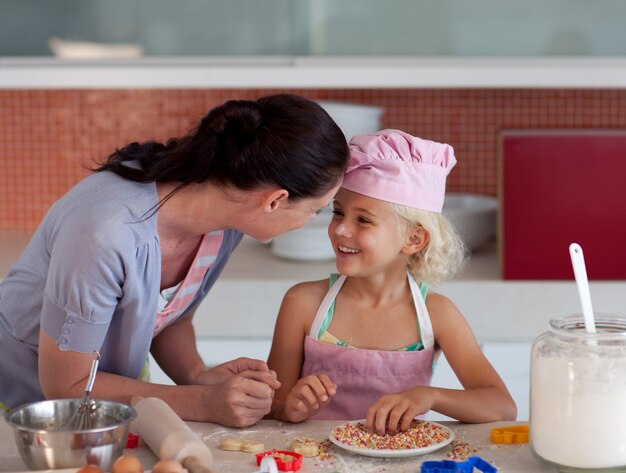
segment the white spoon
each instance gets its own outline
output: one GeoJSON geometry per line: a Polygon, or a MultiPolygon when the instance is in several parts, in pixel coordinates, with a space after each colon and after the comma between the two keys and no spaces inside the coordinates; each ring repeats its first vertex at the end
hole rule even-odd
{"type": "Polygon", "coordinates": [[[587,333],[596,333],[595,323],[586,269],[583,252],[582,248],[576,242],[569,245],[569,250],[572,263],[584,319],[585,327],[587,333]]]}

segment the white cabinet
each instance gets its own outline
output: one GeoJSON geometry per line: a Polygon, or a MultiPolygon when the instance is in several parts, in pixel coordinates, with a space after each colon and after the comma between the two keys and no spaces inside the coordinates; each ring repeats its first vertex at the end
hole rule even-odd
{"type": "Polygon", "coordinates": [[[216,338],[202,337],[197,340],[198,350],[204,361],[207,366],[213,366],[241,357],[245,357],[259,359],[265,361],[267,360],[271,346],[271,337],[265,337],[251,338],[253,337],[240,338],[214,337],[216,338]]]}
{"type": "MultiPolygon", "coordinates": [[[[518,420],[528,420],[529,404],[529,382],[530,356],[531,342],[509,342],[503,343],[489,342],[481,345],[484,353],[502,378],[514,399],[518,409],[518,420]]],[[[271,338],[267,337],[250,338],[200,337],[197,342],[199,352],[207,366],[214,366],[242,356],[264,360],[267,360],[271,344],[271,338]]],[[[462,387],[443,354],[439,360],[431,385],[453,389],[461,389],[462,387]]],[[[173,384],[152,358],[150,368],[152,382],[164,384],[173,384]]],[[[431,420],[449,420],[449,418],[438,413],[432,412],[426,417],[431,420]]]]}
{"type": "Polygon", "coordinates": [[[516,342],[500,343],[490,342],[483,345],[483,351],[503,380],[517,405],[518,413],[517,420],[524,421],[528,421],[529,417],[530,367],[530,355],[532,342],[516,342]]]}
{"type": "MultiPolygon", "coordinates": [[[[211,338],[209,337],[199,337],[197,340],[197,346],[200,354],[207,366],[214,366],[239,357],[246,357],[260,359],[266,361],[268,356],[271,345],[271,338],[267,337],[252,338],[220,337],[211,338]]],[[[166,384],[174,384],[171,380],[160,368],[154,360],[150,356],[150,369],[151,381],[155,383],[166,384]]]]}
{"type": "MultiPolygon", "coordinates": [[[[524,421],[529,420],[529,390],[530,368],[530,358],[531,342],[488,342],[481,345],[483,352],[503,380],[517,405],[518,412],[517,420],[524,421]]],[[[443,354],[440,358],[433,377],[432,385],[452,389],[461,389],[462,387],[443,354]]],[[[432,412],[426,417],[430,420],[449,420],[451,419],[436,412],[432,412]]]]}

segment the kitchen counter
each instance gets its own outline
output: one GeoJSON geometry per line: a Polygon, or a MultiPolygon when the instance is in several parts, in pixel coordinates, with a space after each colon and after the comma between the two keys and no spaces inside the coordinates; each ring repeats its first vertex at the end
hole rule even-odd
{"type": "MultiPolygon", "coordinates": [[[[496,243],[492,243],[473,253],[468,269],[453,280],[432,289],[450,297],[463,313],[481,342],[530,342],[539,334],[547,330],[549,320],[558,315],[580,312],[580,304],[573,276],[571,281],[506,281],[501,279],[496,243]]],[[[197,337],[231,337],[268,338],[272,336],[275,321],[284,293],[293,285],[302,281],[326,278],[335,268],[333,261],[313,262],[299,262],[281,259],[272,254],[269,247],[246,237],[231,257],[222,275],[197,311],[194,321],[197,337]]],[[[590,287],[595,312],[624,313],[626,306],[626,281],[591,281],[590,287]]],[[[27,244],[31,233],[22,231],[0,231],[0,278],[4,276],[27,244]]]]}
{"type": "MultiPolygon", "coordinates": [[[[557,315],[580,312],[580,304],[573,276],[571,281],[506,281],[501,279],[496,243],[492,242],[472,255],[469,267],[454,279],[432,289],[446,295],[458,306],[469,322],[480,342],[495,341],[528,342],[547,329],[549,320],[557,315]]],[[[289,287],[301,281],[326,278],[335,268],[333,261],[308,263],[283,260],[272,255],[268,247],[252,240],[244,239],[211,292],[199,308],[194,321],[199,336],[226,336],[271,337],[276,316],[283,296],[289,287]]],[[[626,306],[626,281],[592,281],[590,285],[595,311],[623,313],[626,306]]]]}
{"type": "MultiPolygon", "coordinates": [[[[266,449],[288,449],[290,441],[296,438],[326,439],[329,431],[340,422],[334,421],[309,421],[299,424],[292,424],[275,421],[261,421],[255,426],[245,429],[233,429],[207,423],[192,423],[188,424],[203,440],[211,449],[214,455],[214,472],[247,473],[258,471],[254,454],[239,452],[225,452],[216,447],[225,436],[239,436],[264,442],[266,449]]],[[[527,444],[495,445],[490,442],[490,429],[500,425],[512,425],[512,423],[470,424],[463,424],[456,422],[442,422],[453,430],[457,438],[477,450],[475,454],[490,462],[501,472],[522,473],[545,472],[552,471],[541,465],[533,456],[527,444]]],[[[425,455],[400,459],[383,459],[366,457],[346,452],[334,446],[329,451],[331,456],[327,459],[313,458],[304,458],[302,473],[313,472],[352,472],[367,473],[371,472],[400,473],[418,472],[422,461],[439,460],[448,460],[447,454],[452,450],[452,446],[448,446],[439,451],[425,455]]],[[[5,421],[0,421],[0,472],[23,471],[27,469],[19,456],[16,448],[11,427],[5,421]]],[[[149,469],[158,459],[141,441],[139,448],[125,451],[139,457],[145,469],[149,469]]],[[[69,473],[76,470],[55,470],[69,473]]]]}
{"type": "Polygon", "coordinates": [[[626,88],[626,59],[609,57],[544,57],[522,58],[480,57],[399,57],[286,56],[210,57],[146,57],[129,60],[71,60],[48,57],[34,57],[26,58],[0,57],[0,89],[35,89],[166,88],[349,88],[595,88],[626,88]]]}

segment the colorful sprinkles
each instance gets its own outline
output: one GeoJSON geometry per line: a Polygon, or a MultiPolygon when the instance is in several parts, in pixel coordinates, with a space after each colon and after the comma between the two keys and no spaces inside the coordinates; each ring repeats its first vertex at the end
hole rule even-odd
{"type": "Polygon", "coordinates": [[[477,452],[477,449],[471,446],[467,443],[459,440],[460,439],[455,439],[450,443],[451,449],[447,454],[447,457],[456,460],[466,460],[477,452]]]}
{"type": "Polygon", "coordinates": [[[332,430],[333,437],[342,443],[353,448],[357,448],[379,450],[403,450],[423,448],[438,444],[447,440],[450,436],[448,431],[437,425],[423,421],[413,421],[407,431],[393,435],[386,433],[382,435],[368,432],[364,423],[359,422],[355,423],[349,423],[339,426],[332,430]]]}
{"type": "Polygon", "coordinates": [[[333,444],[327,439],[322,440],[318,440],[306,438],[296,438],[290,443],[297,442],[304,446],[316,446],[318,452],[316,456],[322,460],[326,460],[333,457],[333,456],[329,451],[333,444]]]}
{"type": "Polygon", "coordinates": [[[318,452],[319,450],[318,457],[322,460],[326,460],[333,457],[332,453],[329,452],[329,451],[333,445],[331,441],[327,439],[323,440],[318,442],[318,452]]]}

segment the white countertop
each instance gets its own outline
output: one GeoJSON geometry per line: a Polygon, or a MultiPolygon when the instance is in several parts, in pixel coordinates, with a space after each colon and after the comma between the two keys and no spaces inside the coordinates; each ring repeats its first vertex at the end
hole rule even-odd
{"type": "Polygon", "coordinates": [[[221,57],[149,57],[125,60],[71,60],[46,57],[30,57],[26,58],[0,57],[0,89],[42,89],[69,88],[73,89],[130,88],[363,88],[626,88],[626,58],[600,57],[545,57],[523,58],[473,57],[397,57],[285,56],[221,57]]]}
{"type": "MultiPolygon", "coordinates": [[[[468,269],[453,280],[433,289],[450,297],[464,314],[480,341],[513,342],[527,342],[548,329],[548,322],[553,317],[570,313],[580,313],[579,299],[574,280],[568,281],[505,281],[501,279],[495,242],[473,254],[468,269]]],[[[275,321],[282,298],[288,288],[299,282],[325,278],[335,269],[334,262],[297,262],[280,259],[271,254],[269,247],[245,237],[206,299],[202,302],[194,319],[197,337],[233,337],[268,338],[272,336],[275,321]]],[[[626,313],[626,281],[591,281],[590,288],[595,312],[626,313]]],[[[0,277],[4,276],[27,244],[31,232],[19,231],[0,231],[0,277]]]]}
{"type": "MultiPolygon", "coordinates": [[[[570,281],[505,281],[501,279],[495,241],[472,255],[469,267],[455,279],[432,289],[450,297],[464,314],[480,341],[531,341],[539,334],[547,330],[549,320],[558,315],[580,312],[578,295],[574,280],[570,281]]],[[[292,285],[302,281],[326,278],[335,268],[333,261],[311,263],[287,261],[274,257],[267,246],[246,238],[231,258],[223,274],[196,313],[196,329],[199,336],[226,336],[271,337],[274,323],[283,295],[292,285]]],[[[623,313],[626,309],[626,281],[591,281],[590,285],[595,311],[623,313]]]]}

